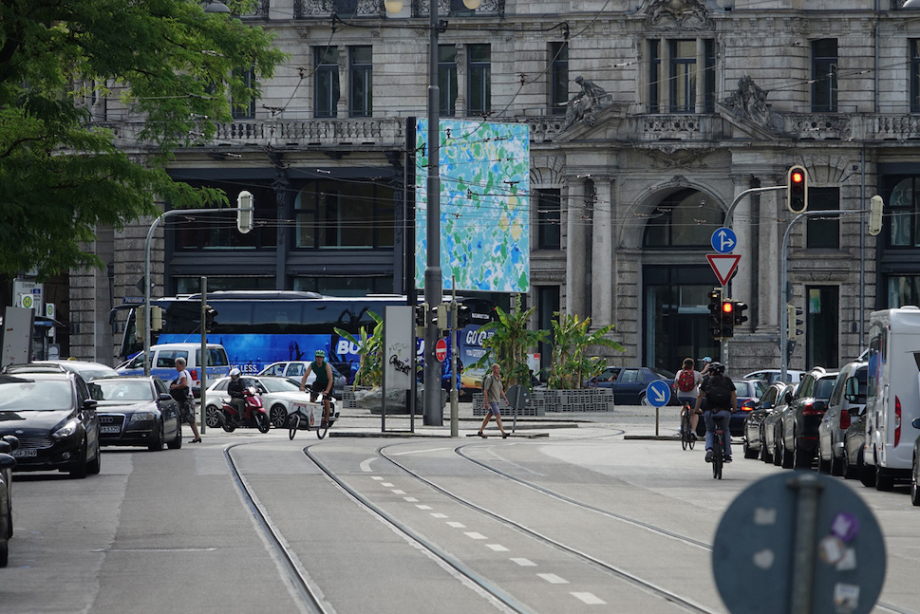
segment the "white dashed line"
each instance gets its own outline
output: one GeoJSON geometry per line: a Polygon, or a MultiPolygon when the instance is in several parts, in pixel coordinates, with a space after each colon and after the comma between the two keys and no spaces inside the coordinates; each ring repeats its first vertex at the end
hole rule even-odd
{"type": "Polygon", "coordinates": [[[441,513],[431,513],[431,517],[438,519],[444,519],[448,518],[448,515],[441,513]]]}
{"type": "Polygon", "coordinates": [[[386,482],[384,482],[381,484],[383,487],[390,488],[394,487],[394,484],[386,482]]]}
{"type": "Polygon", "coordinates": [[[411,503],[415,503],[418,502],[418,499],[414,497],[404,497],[404,500],[411,503]]]}
{"type": "Polygon", "coordinates": [[[569,581],[554,574],[544,573],[537,573],[538,576],[551,584],[569,584],[569,581]]]}
{"type": "Polygon", "coordinates": [[[372,476],[372,479],[376,481],[382,481],[384,478],[380,476],[372,476]]]}
{"type": "Polygon", "coordinates": [[[511,558],[510,560],[520,566],[525,567],[536,567],[537,564],[525,558],[511,558]]]}
{"type": "Polygon", "coordinates": [[[486,546],[490,549],[496,552],[507,552],[510,550],[509,549],[500,544],[487,544],[486,546]]]}
{"type": "Polygon", "coordinates": [[[431,506],[427,505],[420,504],[416,505],[416,507],[421,510],[430,510],[432,509],[431,506]]]}
{"type": "Polygon", "coordinates": [[[477,532],[466,532],[465,535],[466,535],[472,539],[478,540],[482,540],[487,539],[487,537],[477,532]]]}
{"type": "Polygon", "coordinates": [[[588,592],[572,592],[571,594],[584,603],[588,605],[604,605],[607,603],[593,594],[588,592]]]}
{"type": "Polygon", "coordinates": [[[462,523],[454,521],[451,521],[447,522],[448,526],[459,529],[466,528],[466,527],[467,526],[462,523]]]}
{"type": "Polygon", "coordinates": [[[394,489],[390,491],[394,494],[401,495],[407,494],[405,492],[405,491],[398,489],[394,489]]]}

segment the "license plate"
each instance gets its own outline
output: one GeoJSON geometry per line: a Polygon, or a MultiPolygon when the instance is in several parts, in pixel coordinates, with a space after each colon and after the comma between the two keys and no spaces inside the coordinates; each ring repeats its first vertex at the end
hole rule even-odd
{"type": "Polygon", "coordinates": [[[121,429],[119,426],[101,426],[101,433],[105,434],[109,434],[111,433],[116,434],[120,433],[121,429]]]}
{"type": "Polygon", "coordinates": [[[37,456],[37,450],[33,449],[18,449],[12,452],[12,457],[33,457],[37,456]]]}

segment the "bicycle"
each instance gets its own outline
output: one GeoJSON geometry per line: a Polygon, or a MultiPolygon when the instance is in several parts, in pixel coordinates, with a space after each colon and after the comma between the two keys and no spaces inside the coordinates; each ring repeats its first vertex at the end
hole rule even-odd
{"type": "Polygon", "coordinates": [[[713,478],[721,480],[725,456],[725,442],[724,419],[721,417],[712,417],[713,423],[716,427],[713,434],[713,450],[712,461],[713,478]]]}
{"type": "Polygon", "coordinates": [[[292,406],[294,410],[287,416],[287,424],[289,431],[289,439],[293,440],[298,430],[315,430],[319,439],[323,439],[329,429],[339,417],[338,411],[335,406],[335,399],[329,396],[330,407],[328,421],[323,421],[323,405],[325,395],[319,394],[317,401],[308,403],[295,402],[292,406]]]}
{"type": "Polygon", "coordinates": [[[684,402],[681,412],[681,417],[680,434],[682,449],[684,450],[693,449],[695,444],[695,439],[694,434],[692,431],[690,418],[692,413],[692,409],[689,403],[684,402]]]}

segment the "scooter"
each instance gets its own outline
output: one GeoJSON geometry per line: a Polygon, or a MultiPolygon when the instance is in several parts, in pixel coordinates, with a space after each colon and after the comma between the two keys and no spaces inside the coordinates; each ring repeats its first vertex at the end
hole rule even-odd
{"type": "Polygon", "coordinates": [[[267,433],[270,428],[270,419],[263,405],[261,397],[256,387],[250,386],[243,389],[243,393],[245,404],[245,410],[244,415],[240,416],[235,407],[227,401],[223,401],[221,409],[218,415],[218,422],[225,432],[232,432],[238,427],[255,427],[262,433],[267,433]]]}

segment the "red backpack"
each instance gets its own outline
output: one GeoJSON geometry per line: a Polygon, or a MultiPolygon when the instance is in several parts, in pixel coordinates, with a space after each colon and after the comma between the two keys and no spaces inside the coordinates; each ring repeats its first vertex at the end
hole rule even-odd
{"type": "Polygon", "coordinates": [[[679,375],[677,383],[677,386],[680,391],[687,392],[693,391],[695,387],[695,373],[691,370],[682,370],[679,375]]]}

